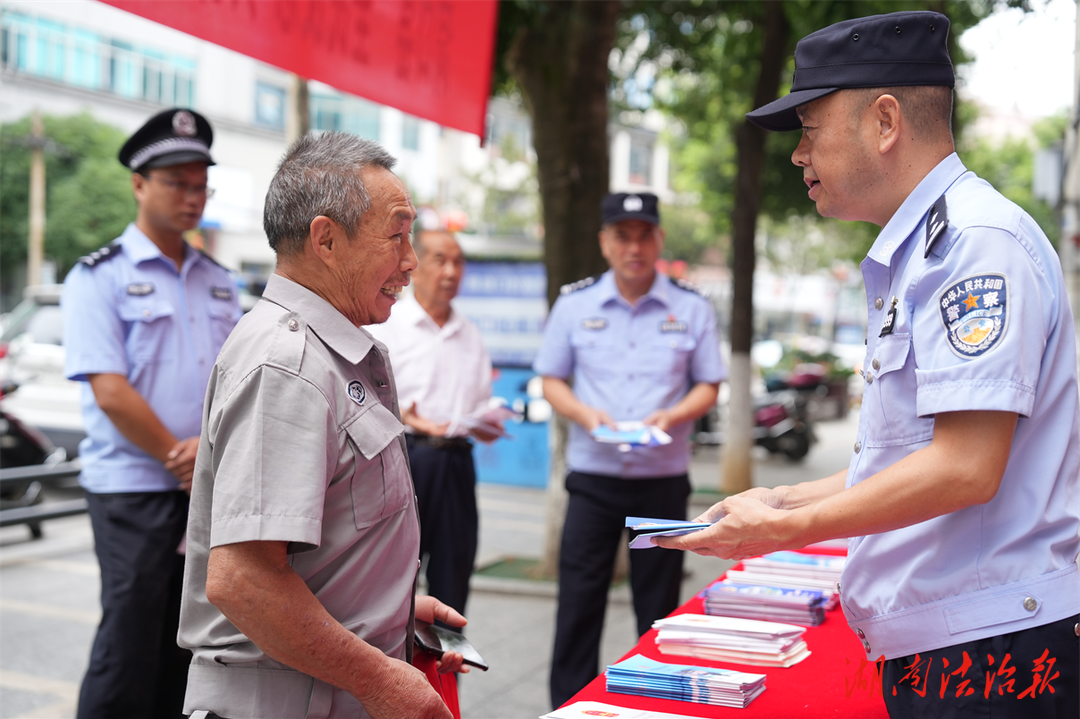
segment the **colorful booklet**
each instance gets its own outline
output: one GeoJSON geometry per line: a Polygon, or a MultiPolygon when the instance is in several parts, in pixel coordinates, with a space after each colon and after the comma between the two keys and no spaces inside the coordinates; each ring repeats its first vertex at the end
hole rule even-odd
{"type": "Polygon", "coordinates": [[[616,422],[616,430],[602,424],[589,433],[596,442],[618,445],[619,450],[626,452],[636,448],[658,446],[669,444],[673,441],[670,435],[654,426],[646,425],[639,421],[616,422]]]}
{"type": "Polygon", "coordinates": [[[625,660],[607,667],[605,674],[607,691],[611,692],[678,700],[697,703],[742,708],[746,706],[764,690],[765,675],[711,667],[671,664],[656,661],[641,655],[635,655],[625,660]]]}
{"type": "Polygon", "coordinates": [[[632,530],[642,532],[633,538],[629,545],[630,549],[649,549],[657,546],[650,541],[650,537],[663,536],[678,536],[709,527],[712,523],[637,517],[627,517],[624,525],[632,530]]]}

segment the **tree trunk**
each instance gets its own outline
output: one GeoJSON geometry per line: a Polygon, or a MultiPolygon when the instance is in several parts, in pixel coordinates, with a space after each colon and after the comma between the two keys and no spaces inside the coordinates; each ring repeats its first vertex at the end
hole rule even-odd
{"type": "MultiPolygon", "coordinates": [[[[506,68],[517,82],[532,120],[544,230],[544,250],[549,305],[553,304],[562,285],[606,270],[596,237],[601,223],[600,204],[609,187],[608,121],[609,55],[613,45],[621,3],[617,0],[546,2],[539,6],[535,20],[519,29],[506,54],[506,68]]],[[[553,431],[551,474],[549,478],[547,535],[541,568],[547,576],[554,576],[557,566],[558,547],[565,513],[565,429],[553,431]]]]}
{"type": "MultiPolygon", "coordinates": [[[[729,413],[722,472],[722,490],[729,493],[745,491],[752,486],[752,465],[749,455],[753,445],[753,420],[750,393],[750,350],[753,333],[753,290],[756,223],[761,203],[761,176],[765,158],[765,131],[744,119],[736,131],[737,169],[734,209],[732,213],[733,287],[731,334],[732,358],[729,413]]],[[[756,84],[753,107],[757,108],[775,99],[778,94],[780,75],[788,55],[789,26],[780,2],[767,2],[759,76],[756,84]]]]}

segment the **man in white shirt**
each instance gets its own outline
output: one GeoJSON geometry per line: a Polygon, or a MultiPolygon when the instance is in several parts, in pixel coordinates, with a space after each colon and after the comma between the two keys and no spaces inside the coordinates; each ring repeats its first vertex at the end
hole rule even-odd
{"type": "Polygon", "coordinates": [[[491,394],[492,365],[476,325],[452,309],[451,300],[456,296],[464,271],[465,258],[453,235],[445,231],[419,231],[414,244],[419,263],[412,275],[413,296],[402,299],[394,308],[387,323],[366,328],[387,346],[397,383],[421,522],[420,557],[428,556],[426,571],[429,594],[459,611],[464,611],[477,548],[478,518],[475,494],[476,477],[470,437],[487,443],[496,439],[499,433],[473,426],[469,419],[487,407],[491,394]]]}

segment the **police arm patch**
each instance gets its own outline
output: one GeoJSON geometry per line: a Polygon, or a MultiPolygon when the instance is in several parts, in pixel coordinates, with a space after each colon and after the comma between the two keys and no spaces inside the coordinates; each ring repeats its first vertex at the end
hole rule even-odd
{"type": "Polygon", "coordinates": [[[951,284],[942,291],[938,299],[938,307],[950,349],[961,358],[973,358],[981,356],[999,344],[1004,336],[1008,326],[1008,293],[1006,276],[996,273],[986,273],[967,277],[951,284]]]}

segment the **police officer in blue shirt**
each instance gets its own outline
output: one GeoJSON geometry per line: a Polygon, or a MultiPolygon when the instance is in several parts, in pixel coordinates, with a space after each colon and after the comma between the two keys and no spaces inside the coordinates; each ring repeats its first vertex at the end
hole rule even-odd
{"type": "Polygon", "coordinates": [[[176,643],[183,561],[179,550],[186,526],[188,501],[207,382],[217,354],[240,315],[236,285],[226,269],[186,243],[182,234],[198,226],[211,190],[206,185],[213,131],[203,116],[186,109],[170,109],[151,118],[122,148],[118,159],[132,171],[132,188],[138,207],[136,219],[115,242],[81,259],[66,277],[62,301],[65,329],[66,375],[83,384],[82,407],[87,436],[80,445],[81,485],[85,487],[101,572],[102,616],[79,697],[78,718],[181,717],[190,654],[176,643]]]}
{"type": "MultiPolygon", "coordinates": [[[[566,286],[550,312],[534,370],[543,377],[544,396],[558,413],[571,420],[567,458],[569,499],[560,552],[558,615],[550,684],[552,706],[560,706],[599,674],[599,644],[616,552],[627,516],[685,519],[689,491],[689,437],[694,421],[715,405],[719,384],[728,375],[720,355],[714,312],[709,302],[691,286],[655,271],[664,241],[655,194],[609,194],[602,203],[603,226],[599,234],[600,248],[611,269],[601,275],[566,286]],[[616,445],[595,442],[589,433],[602,425],[614,428],[618,421],[642,421],[672,435],[671,444],[622,452],[616,445]]],[[[641,551],[631,554],[631,584],[639,635],[678,606],[682,567],[681,552],[641,551]]]]}
{"type": "Polygon", "coordinates": [[[870,660],[884,659],[881,680],[890,717],[1078,717],[1080,711],[1080,581],[1076,562],[1080,546],[1080,447],[1076,339],[1059,259],[1041,229],[1026,213],[964,167],[954,151],[951,127],[953,72],[947,49],[948,19],[934,12],[903,12],[842,22],[805,37],[796,48],[792,93],[747,115],[768,130],[803,130],[793,157],[822,216],[873,222],[883,228],[862,265],[869,318],[861,419],[848,470],[814,482],[749,492],[724,500],[705,514],[717,523],[709,529],[658,544],[736,559],[831,538],[850,537],[840,593],[844,613],[870,660]]]}

